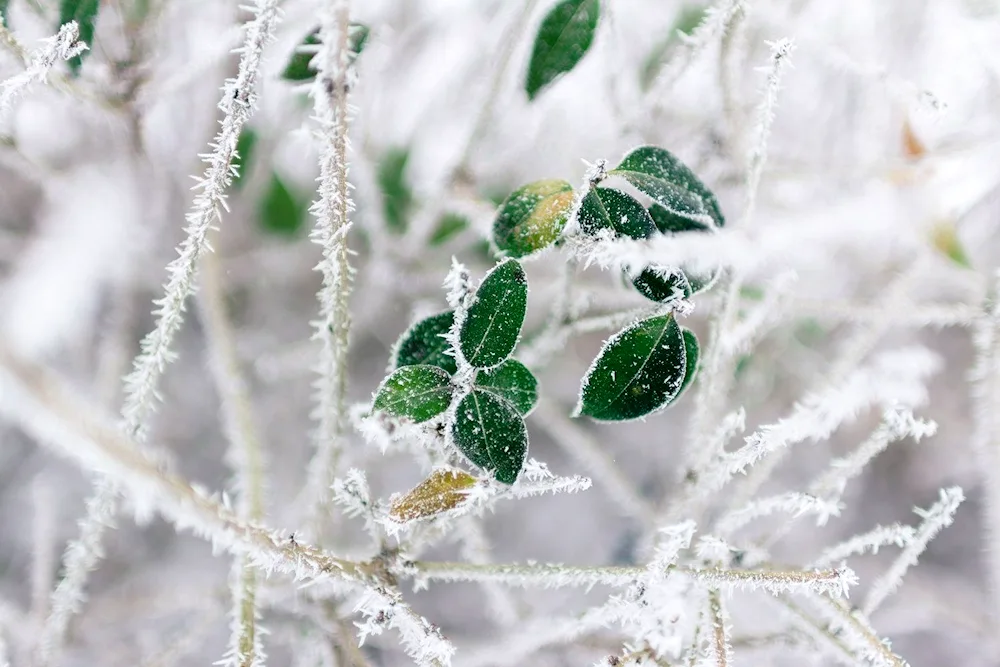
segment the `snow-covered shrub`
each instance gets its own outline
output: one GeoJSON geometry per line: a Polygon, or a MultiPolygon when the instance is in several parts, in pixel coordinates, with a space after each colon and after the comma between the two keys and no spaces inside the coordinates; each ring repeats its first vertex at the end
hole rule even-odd
{"type": "Polygon", "coordinates": [[[595,0],[441,1],[256,0],[247,6],[221,0],[0,0],[0,416],[0,665],[125,664],[471,665],[994,664],[1000,579],[1000,302],[997,297],[998,125],[995,112],[1000,6],[986,0],[835,2],[595,0]]]}

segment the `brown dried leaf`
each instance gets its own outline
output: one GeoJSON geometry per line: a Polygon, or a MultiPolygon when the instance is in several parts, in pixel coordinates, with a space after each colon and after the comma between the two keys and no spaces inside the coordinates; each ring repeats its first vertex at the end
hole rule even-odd
{"type": "Polygon", "coordinates": [[[394,500],[390,508],[390,517],[397,522],[405,522],[434,515],[455,508],[465,500],[466,495],[463,491],[473,486],[476,478],[463,471],[452,469],[437,469],[432,472],[429,477],[401,497],[394,500]]]}

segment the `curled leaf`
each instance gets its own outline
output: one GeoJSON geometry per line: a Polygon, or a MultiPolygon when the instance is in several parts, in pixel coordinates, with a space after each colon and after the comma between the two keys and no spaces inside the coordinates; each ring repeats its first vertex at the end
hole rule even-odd
{"type": "Polygon", "coordinates": [[[628,153],[617,167],[609,173],[622,177],[673,214],[701,222],[707,214],[717,227],[724,226],[725,221],[716,197],[687,166],[667,150],[654,146],[642,146],[628,153]]]}
{"type": "Polygon", "coordinates": [[[453,469],[436,469],[422,482],[402,496],[392,500],[388,515],[394,520],[400,523],[433,516],[458,507],[467,497],[465,491],[475,485],[475,478],[464,471],[453,469]]]}

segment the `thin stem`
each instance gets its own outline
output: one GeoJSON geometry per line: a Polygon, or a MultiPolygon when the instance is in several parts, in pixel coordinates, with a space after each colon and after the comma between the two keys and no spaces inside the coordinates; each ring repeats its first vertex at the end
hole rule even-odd
{"type": "MultiPolygon", "coordinates": [[[[226,312],[223,278],[218,257],[211,253],[203,256],[201,262],[201,289],[198,300],[206,334],[211,371],[221,399],[222,416],[229,443],[228,457],[236,475],[238,510],[243,518],[257,523],[263,516],[264,506],[263,455],[248,388],[236,351],[235,334],[226,312]]],[[[256,572],[248,558],[242,556],[234,567],[234,632],[228,655],[239,667],[250,667],[263,662],[257,629],[257,591],[256,572]]]]}
{"type": "Polygon", "coordinates": [[[349,217],[354,208],[349,192],[349,117],[348,95],[352,84],[348,44],[350,17],[349,0],[339,0],[321,13],[320,41],[322,46],[314,60],[318,65],[318,73],[312,91],[314,102],[314,117],[320,128],[318,135],[321,145],[318,199],[311,208],[316,220],[312,240],[322,247],[322,259],[317,268],[322,273],[323,283],[318,296],[320,311],[315,337],[322,342],[316,389],[318,428],[316,434],[316,452],[310,464],[307,498],[312,504],[316,527],[327,514],[332,497],[330,490],[337,471],[347,429],[346,401],[348,348],[351,325],[349,302],[353,280],[346,237],[350,226],[349,217]]]}

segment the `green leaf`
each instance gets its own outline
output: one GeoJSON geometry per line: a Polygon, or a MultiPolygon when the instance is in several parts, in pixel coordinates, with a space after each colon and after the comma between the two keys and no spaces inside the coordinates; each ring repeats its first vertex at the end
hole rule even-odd
{"type": "Polygon", "coordinates": [[[491,471],[496,480],[506,484],[513,484],[521,470],[527,453],[528,439],[525,424],[514,405],[492,392],[480,389],[475,389],[459,402],[452,431],[454,442],[461,452],[473,463],[481,468],[491,471]]]}
{"type": "Polygon", "coordinates": [[[297,199],[284,183],[277,173],[273,173],[268,189],[260,203],[259,214],[259,220],[262,228],[266,231],[277,235],[292,236],[299,232],[303,226],[306,210],[305,204],[297,199]]]}
{"type": "Polygon", "coordinates": [[[96,20],[100,5],[100,0],[61,0],[60,5],[59,26],[72,21],[77,21],[79,32],[79,40],[87,44],[89,49],[67,61],[72,75],[77,76],[82,65],[82,60],[85,55],[93,51],[93,42],[96,20]]]}
{"type": "Polygon", "coordinates": [[[513,359],[509,359],[493,369],[478,372],[475,382],[476,386],[490,391],[509,401],[518,411],[523,416],[527,416],[534,407],[537,401],[537,380],[528,368],[518,361],[513,359]]]}
{"type": "Polygon", "coordinates": [[[408,417],[417,423],[426,421],[444,412],[449,406],[453,391],[450,375],[439,367],[428,365],[416,365],[399,368],[383,381],[377,392],[373,408],[400,417],[408,417]]]}
{"type": "Polygon", "coordinates": [[[498,249],[510,256],[520,258],[541,250],[549,246],[557,240],[567,220],[573,204],[573,188],[568,182],[556,179],[549,179],[530,183],[511,193],[500,206],[493,225],[493,240],[498,249]]]}
{"type": "MultiPolygon", "coordinates": [[[[320,43],[319,34],[320,29],[316,28],[308,34],[294,52],[282,75],[284,79],[292,81],[306,81],[314,78],[318,71],[309,65],[320,43]]],[[[352,63],[362,51],[367,42],[369,35],[369,28],[362,24],[350,23],[348,47],[352,63]]]]}
{"type": "Polygon", "coordinates": [[[484,278],[468,311],[460,332],[460,348],[466,360],[475,368],[488,368],[498,365],[510,355],[516,345],[526,312],[527,298],[527,281],[522,267],[516,260],[508,259],[495,266],[484,278]]]}
{"type": "Polygon", "coordinates": [[[238,139],[236,151],[233,157],[232,164],[236,169],[236,174],[233,179],[233,185],[237,188],[241,188],[246,173],[249,169],[254,154],[254,150],[258,140],[258,136],[254,130],[245,126],[241,132],[238,139]]]}
{"type": "Polygon", "coordinates": [[[690,169],[668,151],[654,146],[642,146],[630,152],[611,173],[623,178],[674,214],[697,220],[706,214],[712,218],[716,226],[724,227],[724,218],[715,196],[690,169]]]}
{"type": "Polygon", "coordinates": [[[632,279],[632,283],[638,292],[648,299],[658,302],[665,302],[680,298],[686,298],[692,295],[692,288],[683,270],[649,266],[645,268],[639,275],[632,279]]]}
{"type": "Polygon", "coordinates": [[[447,354],[451,347],[444,337],[449,331],[454,321],[454,311],[447,311],[426,318],[412,325],[401,337],[395,348],[394,363],[397,368],[414,365],[430,365],[438,367],[453,375],[457,369],[454,356],[447,354]]]}
{"type": "Polygon", "coordinates": [[[656,229],[663,234],[670,234],[688,232],[700,232],[709,231],[710,227],[704,223],[674,213],[659,204],[654,202],[649,208],[648,212],[655,225],[656,229]]]}
{"type": "MultiPolygon", "coordinates": [[[[659,232],[666,234],[672,234],[690,232],[706,232],[710,230],[709,226],[701,222],[695,221],[673,213],[657,203],[653,203],[648,210],[659,232]]],[[[689,273],[685,273],[688,284],[687,295],[699,293],[713,283],[717,275],[717,271],[711,275],[693,275],[689,273]]],[[[640,292],[646,293],[640,288],[640,292]]]]}
{"type": "Polygon", "coordinates": [[[534,99],[540,90],[552,83],[558,76],[569,71],[583,58],[593,41],[600,12],[599,0],[562,0],[544,18],[536,36],[525,82],[525,87],[529,100],[534,99]]]}
{"type": "Polygon", "coordinates": [[[679,390],[672,400],[676,400],[684,392],[694,379],[699,369],[700,347],[697,339],[693,332],[685,328],[681,328],[686,354],[685,362],[686,362],[684,377],[679,390]]]}
{"type": "Polygon", "coordinates": [[[3,25],[9,28],[10,27],[9,18],[9,0],[0,0],[0,20],[2,20],[3,25]]]}
{"type": "Polygon", "coordinates": [[[383,212],[387,225],[392,233],[401,234],[406,231],[413,203],[413,195],[406,178],[406,169],[409,157],[409,149],[393,148],[386,152],[382,157],[378,166],[377,176],[378,184],[382,194],[383,212]]]}
{"type": "Polygon", "coordinates": [[[611,228],[619,235],[637,239],[647,238],[654,233],[655,228],[653,220],[643,206],[631,196],[618,190],[607,188],[592,188],[582,200],[578,216],[578,221],[582,232],[592,236],[602,229],[611,228]]]}
{"type": "Polygon", "coordinates": [[[583,414],[599,420],[620,421],[640,418],[664,407],[678,394],[686,375],[686,346],[680,329],[671,313],[637,322],[627,327],[608,340],[584,378],[576,414],[583,414]]]}
{"type": "Polygon", "coordinates": [[[470,226],[470,220],[465,216],[460,214],[448,212],[442,215],[437,224],[429,239],[429,244],[434,247],[443,245],[470,226]]]}

